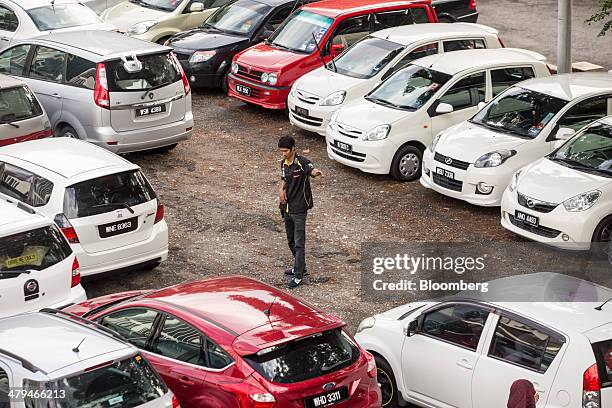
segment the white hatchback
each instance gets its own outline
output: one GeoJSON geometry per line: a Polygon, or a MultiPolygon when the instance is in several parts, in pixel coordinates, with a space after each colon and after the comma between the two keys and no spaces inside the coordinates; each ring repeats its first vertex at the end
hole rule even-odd
{"type": "Polygon", "coordinates": [[[422,185],[445,195],[483,206],[499,206],[503,193],[516,170],[550,153],[582,127],[593,121],[612,114],[612,75],[605,73],[581,73],[560,75],[526,81],[505,91],[470,119],[439,133],[423,156],[423,173],[420,180],[422,185]]]}
{"type": "Polygon", "coordinates": [[[153,268],[166,259],[168,251],[168,228],[164,218],[164,209],[151,186],[138,166],[115,154],[89,143],[69,138],[53,138],[25,142],[0,148],[0,197],[9,200],[18,201],[54,220],[67,238],[78,258],[82,276],[130,267],[153,268]]]}
{"type": "Polygon", "coordinates": [[[388,77],[412,61],[429,55],[469,49],[499,48],[503,46],[495,29],[482,25],[467,23],[438,23],[401,26],[378,31],[362,39],[334,60],[333,64],[328,64],[304,75],[295,82],[288,98],[288,106],[290,122],[297,127],[325,136],[325,130],[333,112],[354,100],[361,98],[388,77]]]}
{"type": "Polygon", "coordinates": [[[551,154],[517,171],[503,196],[501,206],[501,223],[507,229],[529,239],[556,246],[564,249],[587,250],[591,248],[593,242],[610,242],[612,238],[612,117],[607,117],[584,128],[573,138],[551,154]]]}
{"type": "Polygon", "coordinates": [[[382,407],[395,408],[411,403],[426,408],[487,408],[503,406],[508,399],[511,384],[518,379],[527,379],[533,383],[539,396],[537,408],[599,408],[612,406],[612,303],[602,304],[612,297],[612,290],[577,278],[551,273],[539,273],[500,279],[489,283],[489,288],[496,293],[492,298],[511,300],[507,302],[478,300],[462,294],[445,300],[407,304],[366,319],[360,324],[355,337],[361,345],[375,356],[383,400],[382,407]],[[522,297],[513,299],[508,296],[508,287],[520,289],[522,297]],[[496,282],[498,290],[492,289],[496,282]],[[578,295],[570,299],[569,294],[578,295]]]}
{"type": "Polygon", "coordinates": [[[466,50],[428,56],[417,60],[394,74],[363,98],[359,98],[333,114],[326,132],[327,151],[330,158],[343,164],[369,173],[389,174],[398,181],[412,181],[420,177],[423,152],[438,132],[471,117],[477,112],[479,104],[487,102],[509,86],[529,78],[549,76],[549,71],[543,56],[529,50],[505,49],[466,50]]]}
{"type": "Polygon", "coordinates": [[[51,221],[39,214],[24,207],[0,200],[0,318],[49,307],[60,308],[86,300],[86,294],[80,283],[79,264],[72,250],[59,230],[51,221]]]}

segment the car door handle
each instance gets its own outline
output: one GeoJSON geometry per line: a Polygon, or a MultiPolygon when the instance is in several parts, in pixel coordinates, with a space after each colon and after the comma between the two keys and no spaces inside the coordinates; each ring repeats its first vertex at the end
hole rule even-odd
{"type": "Polygon", "coordinates": [[[545,389],[538,384],[540,383],[534,382],[533,383],[534,387],[537,392],[540,393],[544,393],[545,391],[545,389]]]}
{"type": "Polygon", "coordinates": [[[457,360],[457,365],[461,367],[466,369],[471,370],[473,369],[473,366],[469,363],[467,359],[462,359],[458,361],[457,360]]]}
{"type": "Polygon", "coordinates": [[[54,93],[53,92],[52,97],[56,99],[60,99],[63,97],[58,93],[54,93]]]}
{"type": "Polygon", "coordinates": [[[5,36],[0,36],[0,40],[4,41],[8,41],[6,42],[10,41],[10,38],[9,38],[5,36]]]}
{"type": "Polygon", "coordinates": [[[195,382],[189,379],[188,377],[184,376],[180,378],[179,379],[180,384],[185,387],[190,387],[195,385],[195,382]]]}

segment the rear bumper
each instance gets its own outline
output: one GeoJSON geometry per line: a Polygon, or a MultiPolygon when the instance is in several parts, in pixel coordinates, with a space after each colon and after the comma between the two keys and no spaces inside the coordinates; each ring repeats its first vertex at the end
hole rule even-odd
{"type": "Polygon", "coordinates": [[[79,284],[71,289],[70,294],[68,298],[62,301],[52,305],[47,307],[58,309],[62,309],[71,305],[79,303],[87,300],[86,292],[83,287],[79,284]]]}
{"type": "Polygon", "coordinates": [[[291,86],[275,87],[265,85],[229,74],[229,96],[250,103],[255,104],[268,109],[286,109],[286,103],[290,90],[291,86]],[[251,89],[251,95],[249,96],[237,93],[236,88],[236,83],[247,87],[251,89]]]}

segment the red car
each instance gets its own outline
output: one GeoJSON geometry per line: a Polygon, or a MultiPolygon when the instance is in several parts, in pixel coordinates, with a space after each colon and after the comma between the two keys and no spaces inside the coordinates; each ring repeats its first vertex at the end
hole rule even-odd
{"type": "Polygon", "coordinates": [[[400,1],[368,0],[324,0],[303,6],[289,17],[268,39],[237,54],[233,60],[229,77],[229,95],[247,102],[271,109],[286,109],[286,101],[291,87],[296,79],[330,61],[358,40],[372,32],[386,28],[409,24],[437,22],[437,18],[430,0],[404,0],[400,1]]]}
{"type": "Polygon", "coordinates": [[[258,408],[381,407],[381,396],[377,381],[377,370],[372,355],[362,349],[345,329],[341,320],[261,282],[245,277],[225,277],[185,283],[155,291],[134,291],[100,297],[69,307],[66,311],[95,321],[117,332],[143,352],[178,398],[182,408],[206,407],[211,408],[258,408]]]}

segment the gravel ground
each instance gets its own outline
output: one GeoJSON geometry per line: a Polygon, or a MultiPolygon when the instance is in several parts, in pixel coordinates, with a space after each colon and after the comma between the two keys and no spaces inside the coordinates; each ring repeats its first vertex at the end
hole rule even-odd
{"type": "MultiPolygon", "coordinates": [[[[277,189],[279,178],[279,155],[276,148],[277,139],[284,134],[295,135],[301,153],[311,159],[325,176],[313,182],[315,207],[309,214],[307,230],[307,264],[311,275],[294,293],[323,308],[339,315],[354,329],[362,318],[395,306],[397,302],[362,302],[360,289],[361,245],[368,242],[427,242],[446,241],[487,243],[492,242],[517,242],[519,238],[501,229],[498,208],[480,208],[447,198],[422,188],[418,183],[397,183],[384,176],[368,175],[328,160],[323,137],[294,129],[282,114],[244,105],[217,92],[195,91],[193,101],[196,123],[193,139],[166,154],[133,154],[127,158],[142,166],[166,208],[166,217],[170,230],[170,252],[168,261],[153,271],[112,273],[85,279],[84,286],[91,297],[130,289],[155,288],[197,278],[231,274],[244,274],[284,288],[286,281],[282,271],[290,265],[291,259],[277,207],[277,189]]],[[[553,33],[542,24],[524,23],[519,30],[511,28],[508,15],[532,17],[534,3],[539,5],[554,29],[552,1],[527,1],[481,0],[479,6],[482,13],[481,23],[499,27],[508,45],[530,47],[549,55],[551,51],[545,47],[553,33]]],[[[609,59],[610,55],[581,48],[584,58],[596,61],[595,56],[609,59]]],[[[581,4],[579,11],[585,15],[585,7],[581,4]]]]}

